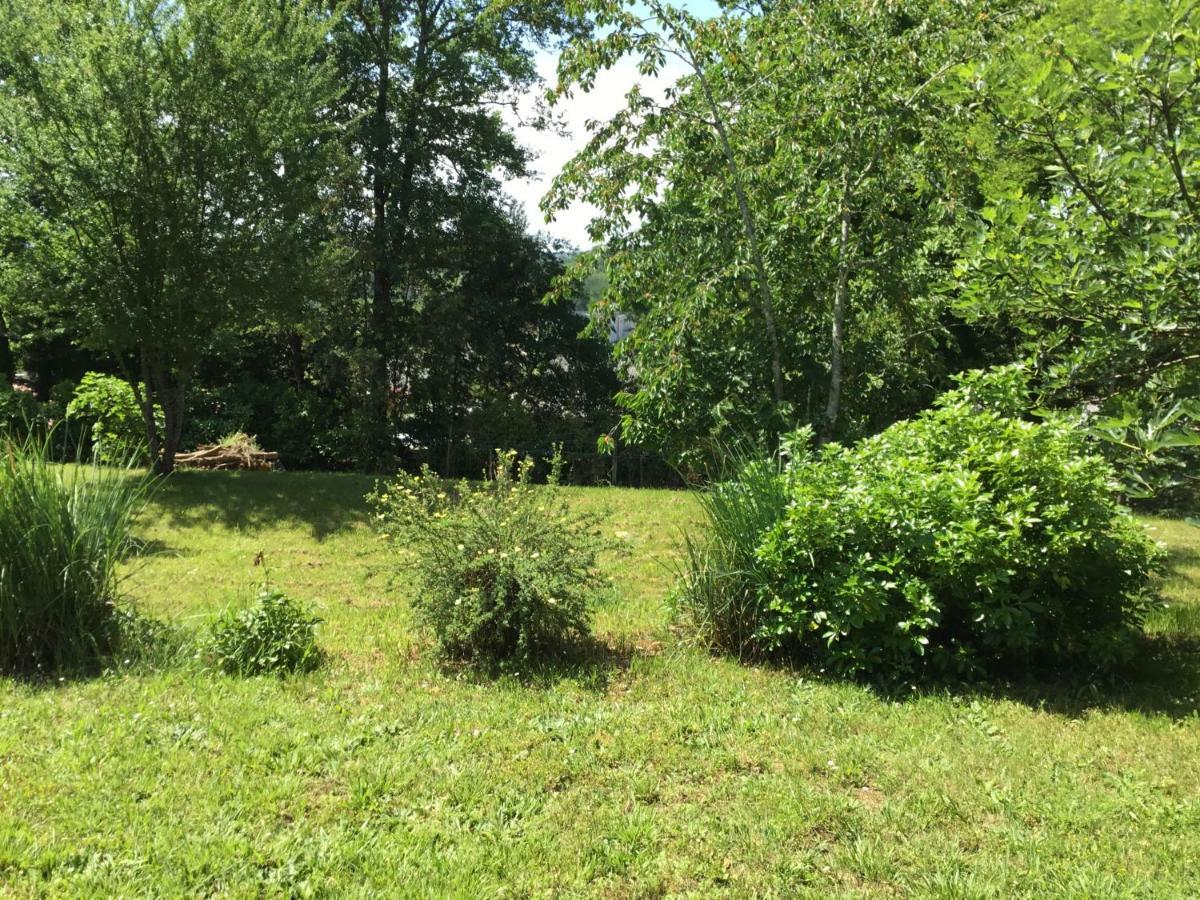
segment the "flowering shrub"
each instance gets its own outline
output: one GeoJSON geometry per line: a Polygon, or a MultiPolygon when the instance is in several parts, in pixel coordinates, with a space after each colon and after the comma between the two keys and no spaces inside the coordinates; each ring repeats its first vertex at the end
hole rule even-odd
{"type": "Polygon", "coordinates": [[[483,482],[446,484],[426,467],[417,475],[403,474],[368,497],[384,538],[396,544],[405,566],[415,573],[418,588],[412,604],[420,622],[431,630],[446,656],[505,669],[521,668],[563,651],[587,634],[590,608],[604,584],[596,568],[597,555],[604,545],[595,518],[571,513],[559,488],[531,486],[532,459],[517,462],[515,452],[497,454],[494,476],[483,482]]]}

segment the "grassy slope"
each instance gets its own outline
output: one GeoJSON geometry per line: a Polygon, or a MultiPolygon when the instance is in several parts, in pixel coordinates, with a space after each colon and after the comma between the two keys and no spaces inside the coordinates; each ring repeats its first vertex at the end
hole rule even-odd
{"type": "Polygon", "coordinates": [[[629,552],[611,563],[617,598],[598,615],[597,629],[614,648],[610,658],[537,684],[480,683],[441,672],[422,655],[406,621],[403,584],[389,581],[387,550],[370,531],[360,499],[370,481],[353,476],[190,473],[171,479],[142,528],[151,550],[128,589],[149,611],[198,622],[245,593],[258,573],[251,561],[262,550],[275,584],[322,607],[331,666],[296,680],[236,680],[185,671],[118,675],[46,688],[0,681],[0,891],[18,894],[395,894],[431,896],[727,894],[926,896],[1196,896],[1200,880],[1200,528],[1163,521],[1152,523],[1174,550],[1174,574],[1165,588],[1173,606],[1155,618],[1144,674],[1116,689],[883,698],[864,688],[710,658],[673,640],[663,606],[673,545],[695,508],[682,493],[573,490],[577,503],[607,508],[629,552]]]}

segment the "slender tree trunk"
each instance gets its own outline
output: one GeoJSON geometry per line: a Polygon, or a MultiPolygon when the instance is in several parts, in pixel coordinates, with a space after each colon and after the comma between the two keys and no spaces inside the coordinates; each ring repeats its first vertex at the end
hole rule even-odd
{"type": "Polygon", "coordinates": [[[375,451],[385,451],[390,444],[390,400],[391,382],[390,359],[393,340],[393,272],[389,228],[391,126],[390,117],[391,85],[392,3],[380,1],[375,63],[378,70],[373,118],[372,149],[372,303],[369,318],[369,344],[374,352],[370,382],[371,398],[369,404],[372,437],[375,451]]]}
{"type": "Polygon", "coordinates": [[[162,445],[154,412],[157,399],[152,369],[145,349],[140,352],[140,378],[135,378],[126,370],[126,379],[130,384],[142,413],[146,433],[148,454],[154,471],[158,472],[161,461],[161,453],[162,445]]]}
{"type": "Polygon", "coordinates": [[[851,231],[849,193],[848,187],[844,192],[841,215],[837,278],[833,301],[830,357],[829,390],[824,419],[818,443],[827,443],[834,437],[840,409],[842,387],[846,309],[847,311],[850,267],[850,243],[851,231]]]}
{"type": "Polygon", "coordinates": [[[146,433],[148,454],[153,472],[158,475],[170,474],[175,469],[175,458],[179,449],[185,414],[187,380],[182,375],[168,371],[166,367],[144,349],[140,353],[139,377],[133,377],[121,355],[116,355],[124,375],[130,385],[142,414],[146,433]],[[160,432],[155,413],[157,407],[163,412],[163,426],[160,432]]]}
{"type": "MultiPolygon", "coordinates": [[[[399,161],[399,171],[391,173],[388,188],[388,201],[391,205],[386,238],[389,242],[386,250],[392,289],[398,281],[403,292],[407,287],[409,269],[408,256],[413,225],[414,183],[418,168],[418,156],[422,152],[420,127],[430,83],[430,57],[436,29],[436,17],[443,5],[441,0],[436,0],[431,7],[428,2],[418,2],[415,14],[419,22],[408,102],[408,113],[397,137],[389,131],[389,150],[393,159],[399,161]]],[[[389,327],[386,352],[389,357],[396,352],[400,333],[406,321],[404,317],[411,309],[402,295],[400,307],[389,299],[389,327]]]]}
{"type": "Polygon", "coordinates": [[[164,415],[164,435],[160,463],[156,468],[156,474],[168,474],[174,470],[176,457],[179,447],[184,419],[185,386],[181,378],[168,376],[165,372],[161,377],[164,383],[160,393],[164,415]]]}
{"type": "Polygon", "coordinates": [[[392,361],[397,351],[398,323],[395,288],[398,281],[403,285],[402,269],[408,241],[419,129],[418,122],[427,89],[430,48],[441,3],[418,3],[415,13],[420,22],[416,43],[410,109],[399,136],[393,132],[391,58],[396,10],[394,2],[380,0],[375,62],[378,70],[373,117],[372,229],[373,251],[372,307],[369,322],[371,348],[374,352],[371,413],[376,449],[386,456],[392,451],[394,438],[389,424],[393,418],[392,361]],[[393,166],[399,160],[399,170],[393,166]]]}
{"type": "Polygon", "coordinates": [[[287,339],[290,374],[293,387],[298,391],[304,387],[306,382],[303,339],[299,332],[291,331],[287,339]]]}
{"type": "Polygon", "coordinates": [[[781,353],[776,324],[774,298],[768,275],[756,222],[749,204],[740,166],[737,161],[720,109],[699,61],[695,57],[686,41],[680,41],[687,50],[691,64],[704,93],[730,176],[757,281],[760,309],[766,332],[770,357],[772,393],[776,408],[782,404],[784,388],[781,353]]]}
{"type": "Polygon", "coordinates": [[[7,323],[2,310],[0,310],[0,390],[8,390],[15,372],[15,362],[11,347],[7,323]]]}
{"type": "Polygon", "coordinates": [[[458,368],[458,357],[456,353],[453,359],[449,381],[449,389],[448,393],[449,399],[446,417],[447,422],[446,429],[446,443],[443,476],[447,478],[453,477],[453,471],[452,467],[456,420],[456,404],[458,388],[457,382],[458,368]]]}

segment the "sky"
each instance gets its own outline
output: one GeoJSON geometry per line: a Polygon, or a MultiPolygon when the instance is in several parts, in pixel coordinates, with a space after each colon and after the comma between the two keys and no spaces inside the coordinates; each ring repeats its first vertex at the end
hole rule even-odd
{"type": "MultiPolygon", "coordinates": [[[[662,91],[683,74],[682,64],[672,59],[654,78],[638,75],[634,60],[625,58],[616,66],[597,77],[593,90],[586,94],[577,91],[558,108],[568,133],[564,135],[538,131],[519,122],[520,114],[512,118],[518,138],[536,154],[533,178],[509,180],[504,187],[524,208],[531,229],[565,240],[581,249],[589,248],[591,242],[586,233],[587,222],[594,216],[594,208],[580,202],[558,214],[553,222],[547,224],[538,204],[554,176],[586,142],[588,135],[585,123],[589,120],[607,120],[623,106],[625,95],[635,83],[640,83],[644,93],[661,96],[662,91]]],[[[557,56],[549,51],[538,54],[538,70],[548,84],[554,84],[557,56]]],[[[681,4],[698,16],[714,15],[719,10],[714,0],[688,0],[681,4]]],[[[521,107],[526,116],[533,109],[534,97],[522,101],[521,107]]]]}

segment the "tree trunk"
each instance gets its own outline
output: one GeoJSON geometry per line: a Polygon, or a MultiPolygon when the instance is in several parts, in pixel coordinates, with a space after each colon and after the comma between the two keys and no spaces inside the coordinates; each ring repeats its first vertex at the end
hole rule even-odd
{"type": "Polygon", "coordinates": [[[294,388],[299,391],[305,387],[306,381],[303,339],[300,333],[296,331],[290,331],[287,338],[290,376],[294,388]]]}
{"type": "Polygon", "coordinates": [[[370,376],[369,425],[373,450],[384,453],[390,445],[390,408],[391,374],[389,360],[393,339],[393,285],[388,213],[390,196],[389,159],[391,147],[390,96],[391,86],[392,4],[385,1],[379,3],[378,34],[375,47],[378,78],[376,89],[372,141],[372,301],[369,318],[369,344],[374,352],[370,376]]]}
{"type": "MultiPolygon", "coordinates": [[[[126,379],[129,383],[139,406],[142,412],[147,441],[147,450],[152,468],[157,472],[161,457],[162,445],[154,413],[156,402],[155,382],[152,375],[150,362],[144,348],[140,354],[140,378],[132,376],[131,372],[125,371],[126,379]]],[[[118,356],[124,370],[123,357],[118,356]]]]}
{"type": "Polygon", "coordinates": [[[850,241],[850,220],[849,193],[848,188],[844,193],[841,215],[837,278],[834,295],[832,315],[829,394],[818,443],[823,444],[833,440],[839,414],[842,388],[846,309],[848,304],[848,288],[850,269],[849,247],[850,241]]]}
{"type": "Polygon", "coordinates": [[[160,392],[164,417],[164,437],[159,465],[155,467],[156,474],[165,475],[173,471],[175,467],[175,457],[178,452],[184,419],[185,385],[179,377],[172,378],[164,373],[163,380],[170,383],[165,384],[160,392]]]}
{"type": "Polygon", "coordinates": [[[146,431],[148,453],[152,470],[157,475],[171,474],[175,467],[175,458],[179,448],[185,414],[186,379],[177,372],[172,372],[143,349],[140,355],[140,378],[134,378],[125,365],[123,357],[117,355],[141,411],[146,431]],[[161,408],[163,415],[163,426],[160,433],[155,414],[156,407],[161,408]]]}
{"type": "Polygon", "coordinates": [[[771,370],[772,396],[777,409],[782,405],[784,389],[781,353],[777,332],[773,292],[769,280],[756,222],[751,211],[741,172],[719,108],[702,67],[687,43],[683,41],[692,67],[703,90],[721,146],[731,180],[751,258],[755,271],[761,312],[767,336],[771,370]]]}
{"type": "Polygon", "coordinates": [[[9,390],[15,371],[15,360],[12,352],[7,323],[2,310],[0,310],[0,390],[9,390]]]}

